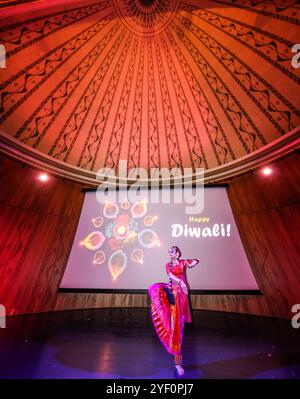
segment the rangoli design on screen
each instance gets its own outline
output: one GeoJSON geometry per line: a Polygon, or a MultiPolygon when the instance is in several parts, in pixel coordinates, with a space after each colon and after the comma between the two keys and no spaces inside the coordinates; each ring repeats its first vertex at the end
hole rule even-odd
{"type": "Polygon", "coordinates": [[[160,246],[160,240],[157,234],[153,229],[153,226],[158,217],[147,214],[148,210],[148,204],[146,199],[139,200],[132,204],[125,198],[120,204],[110,202],[106,202],[103,207],[102,215],[92,219],[92,224],[95,229],[84,238],[80,243],[81,246],[90,251],[94,252],[93,257],[93,264],[103,265],[107,261],[109,271],[114,281],[118,279],[128,266],[128,255],[134,263],[140,264],[144,264],[144,250],[151,250],[160,246]],[[107,243],[111,251],[107,260],[107,254],[102,250],[104,243],[107,243]]]}

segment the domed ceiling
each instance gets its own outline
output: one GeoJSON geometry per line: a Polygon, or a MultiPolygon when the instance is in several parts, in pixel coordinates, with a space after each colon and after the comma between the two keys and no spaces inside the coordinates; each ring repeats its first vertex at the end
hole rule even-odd
{"type": "Polygon", "coordinates": [[[1,70],[1,89],[0,130],[27,146],[55,159],[93,172],[104,166],[117,169],[119,159],[127,160],[129,167],[185,167],[210,169],[237,159],[265,146],[296,128],[300,121],[300,98],[299,93],[300,71],[292,66],[292,46],[299,41],[300,8],[297,1],[262,1],[240,0],[215,1],[173,0],[109,0],[105,1],[79,1],[62,4],[50,2],[33,2],[5,9],[1,21],[1,41],[6,51],[6,68],[1,70]]]}

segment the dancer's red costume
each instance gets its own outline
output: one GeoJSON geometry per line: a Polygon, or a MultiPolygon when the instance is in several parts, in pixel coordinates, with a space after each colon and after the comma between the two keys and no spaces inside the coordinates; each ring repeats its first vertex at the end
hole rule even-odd
{"type": "MultiPolygon", "coordinates": [[[[168,284],[162,283],[156,283],[149,287],[149,293],[151,300],[151,313],[153,322],[157,333],[161,341],[169,353],[175,355],[181,355],[182,335],[185,322],[192,322],[188,299],[188,295],[185,294],[179,284],[173,281],[172,284],[172,292],[175,299],[175,305],[170,304],[163,288],[168,286],[168,284]]],[[[179,260],[178,264],[173,266],[171,271],[170,262],[166,264],[166,268],[167,274],[172,273],[176,277],[183,281],[187,285],[185,270],[190,260],[179,260]]]]}

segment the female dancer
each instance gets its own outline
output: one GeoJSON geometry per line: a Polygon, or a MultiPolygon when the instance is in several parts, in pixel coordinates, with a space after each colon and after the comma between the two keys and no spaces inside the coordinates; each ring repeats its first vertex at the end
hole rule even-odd
{"type": "Polygon", "coordinates": [[[186,277],[186,268],[191,268],[197,265],[199,261],[195,259],[191,260],[184,260],[180,259],[181,255],[180,249],[176,246],[172,246],[169,250],[169,254],[171,259],[166,265],[166,270],[169,277],[169,284],[161,283],[156,283],[150,286],[148,291],[151,299],[151,312],[152,320],[158,335],[162,343],[170,354],[174,355],[175,368],[179,376],[184,375],[184,370],[182,366],[182,356],[181,351],[183,327],[185,322],[192,322],[191,317],[188,299],[188,293],[186,277]],[[173,294],[174,304],[172,304],[172,295],[167,295],[166,288],[173,294]]]}

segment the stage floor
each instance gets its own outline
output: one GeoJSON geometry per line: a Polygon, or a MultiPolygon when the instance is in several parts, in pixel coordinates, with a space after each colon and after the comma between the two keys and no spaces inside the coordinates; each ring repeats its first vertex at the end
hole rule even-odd
{"type": "MultiPolygon", "coordinates": [[[[105,309],[78,310],[8,317],[6,329],[0,329],[0,378],[19,378],[32,379],[49,378],[70,379],[92,378],[137,379],[176,378],[171,357],[161,344],[155,332],[151,321],[150,310],[145,308],[111,308],[105,309]]],[[[300,379],[300,331],[292,328],[290,321],[270,318],[225,313],[193,310],[193,324],[185,324],[183,344],[183,363],[185,370],[185,378],[198,379],[228,378],[253,379],[269,378],[300,379]]]]}

